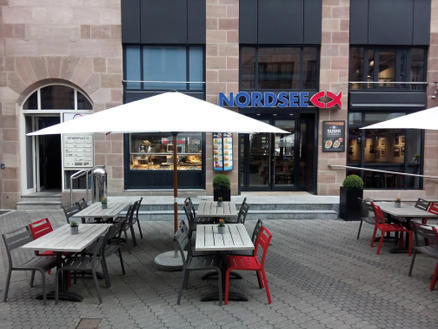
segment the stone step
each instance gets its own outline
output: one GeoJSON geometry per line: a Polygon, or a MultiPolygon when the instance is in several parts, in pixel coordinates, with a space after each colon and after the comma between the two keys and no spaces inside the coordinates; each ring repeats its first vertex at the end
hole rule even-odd
{"type": "Polygon", "coordinates": [[[28,210],[39,209],[37,210],[46,209],[60,209],[62,205],[61,201],[57,202],[58,201],[51,202],[47,201],[39,203],[34,203],[22,201],[18,201],[20,202],[17,202],[17,210],[28,210]]]}

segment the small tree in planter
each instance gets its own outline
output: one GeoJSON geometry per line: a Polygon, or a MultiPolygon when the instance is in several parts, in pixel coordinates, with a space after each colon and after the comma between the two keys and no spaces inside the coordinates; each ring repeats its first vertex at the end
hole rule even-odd
{"type": "Polygon", "coordinates": [[[230,180],[227,175],[221,174],[219,174],[214,177],[213,181],[214,197],[214,201],[218,201],[218,198],[221,197],[223,201],[230,201],[230,180]]]}
{"type": "Polygon", "coordinates": [[[361,201],[363,197],[363,182],[362,178],[357,175],[349,175],[344,179],[343,185],[340,189],[340,196],[339,215],[342,219],[347,220],[360,220],[361,216],[361,201]]]}

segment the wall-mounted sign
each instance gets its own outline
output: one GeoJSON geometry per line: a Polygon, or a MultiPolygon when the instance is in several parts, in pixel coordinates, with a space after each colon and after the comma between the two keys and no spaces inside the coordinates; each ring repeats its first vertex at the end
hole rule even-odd
{"type": "Polygon", "coordinates": [[[231,92],[228,96],[222,92],[219,93],[219,106],[225,106],[243,108],[249,107],[256,108],[271,108],[275,107],[282,108],[306,108],[312,105],[322,109],[339,109],[343,106],[341,100],[342,94],[341,90],[337,95],[329,91],[319,91],[311,96],[309,92],[249,92],[240,92],[235,95],[231,92]]]}
{"type": "Polygon", "coordinates": [[[323,152],[345,152],[345,121],[323,121],[323,133],[322,148],[323,152]]]}
{"type": "MultiPolygon", "coordinates": [[[[89,134],[69,134],[67,135],[63,135],[63,162],[64,168],[74,169],[75,168],[90,168],[94,167],[94,144],[93,135],[89,134]]],[[[63,117],[65,122],[87,114],[72,113],[65,113],[63,117]]]]}
{"type": "Polygon", "coordinates": [[[213,133],[213,169],[216,171],[229,171],[233,169],[233,163],[232,152],[233,144],[232,137],[232,133],[213,133]]]}

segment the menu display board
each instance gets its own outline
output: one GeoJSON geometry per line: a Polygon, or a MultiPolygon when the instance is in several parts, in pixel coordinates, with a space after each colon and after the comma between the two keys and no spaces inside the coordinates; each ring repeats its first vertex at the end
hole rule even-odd
{"type": "Polygon", "coordinates": [[[345,152],[345,121],[323,121],[323,141],[322,148],[323,152],[345,152]]]}
{"type": "MultiPolygon", "coordinates": [[[[69,134],[67,135],[63,135],[63,162],[64,168],[90,168],[94,166],[94,145],[93,136],[90,134],[69,134]]],[[[68,113],[64,113],[64,122],[65,122],[87,114],[68,113]]]]}
{"type": "Polygon", "coordinates": [[[233,163],[232,152],[233,144],[232,133],[213,133],[213,169],[216,171],[231,171],[233,168],[233,163]]]}

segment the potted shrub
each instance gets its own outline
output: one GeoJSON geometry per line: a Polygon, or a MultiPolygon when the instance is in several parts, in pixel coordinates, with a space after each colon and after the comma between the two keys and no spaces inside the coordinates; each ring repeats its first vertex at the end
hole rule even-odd
{"type": "Polygon", "coordinates": [[[222,196],[220,196],[216,199],[219,199],[217,201],[217,205],[218,207],[222,207],[223,204],[222,203],[223,199],[222,196]]]}
{"type": "Polygon", "coordinates": [[[214,177],[213,181],[214,197],[214,201],[218,201],[218,198],[221,197],[223,201],[230,201],[230,180],[227,175],[221,174],[219,174],[214,177]]]}
{"type": "Polygon", "coordinates": [[[398,197],[395,202],[395,207],[397,208],[401,208],[401,199],[402,198],[398,197]]]}
{"type": "Polygon", "coordinates": [[[102,209],[106,209],[107,207],[107,198],[108,197],[104,196],[101,201],[101,203],[102,209]]]}
{"type": "Polygon", "coordinates": [[[340,189],[340,196],[339,215],[342,219],[347,220],[360,220],[361,216],[361,209],[362,211],[361,203],[363,196],[363,182],[362,178],[357,175],[349,175],[344,179],[343,185],[340,189]]]}
{"type": "Polygon", "coordinates": [[[74,234],[78,234],[78,223],[74,221],[71,221],[70,224],[70,228],[71,234],[76,235],[74,234]]]}
{"type": "Polygon", "coordinates": [[[224,219],[220,218],[222,219],[219,219],[218,229],[218,233],[220,234],[224,234],[225,232],[225,226],[224,219]]]}

